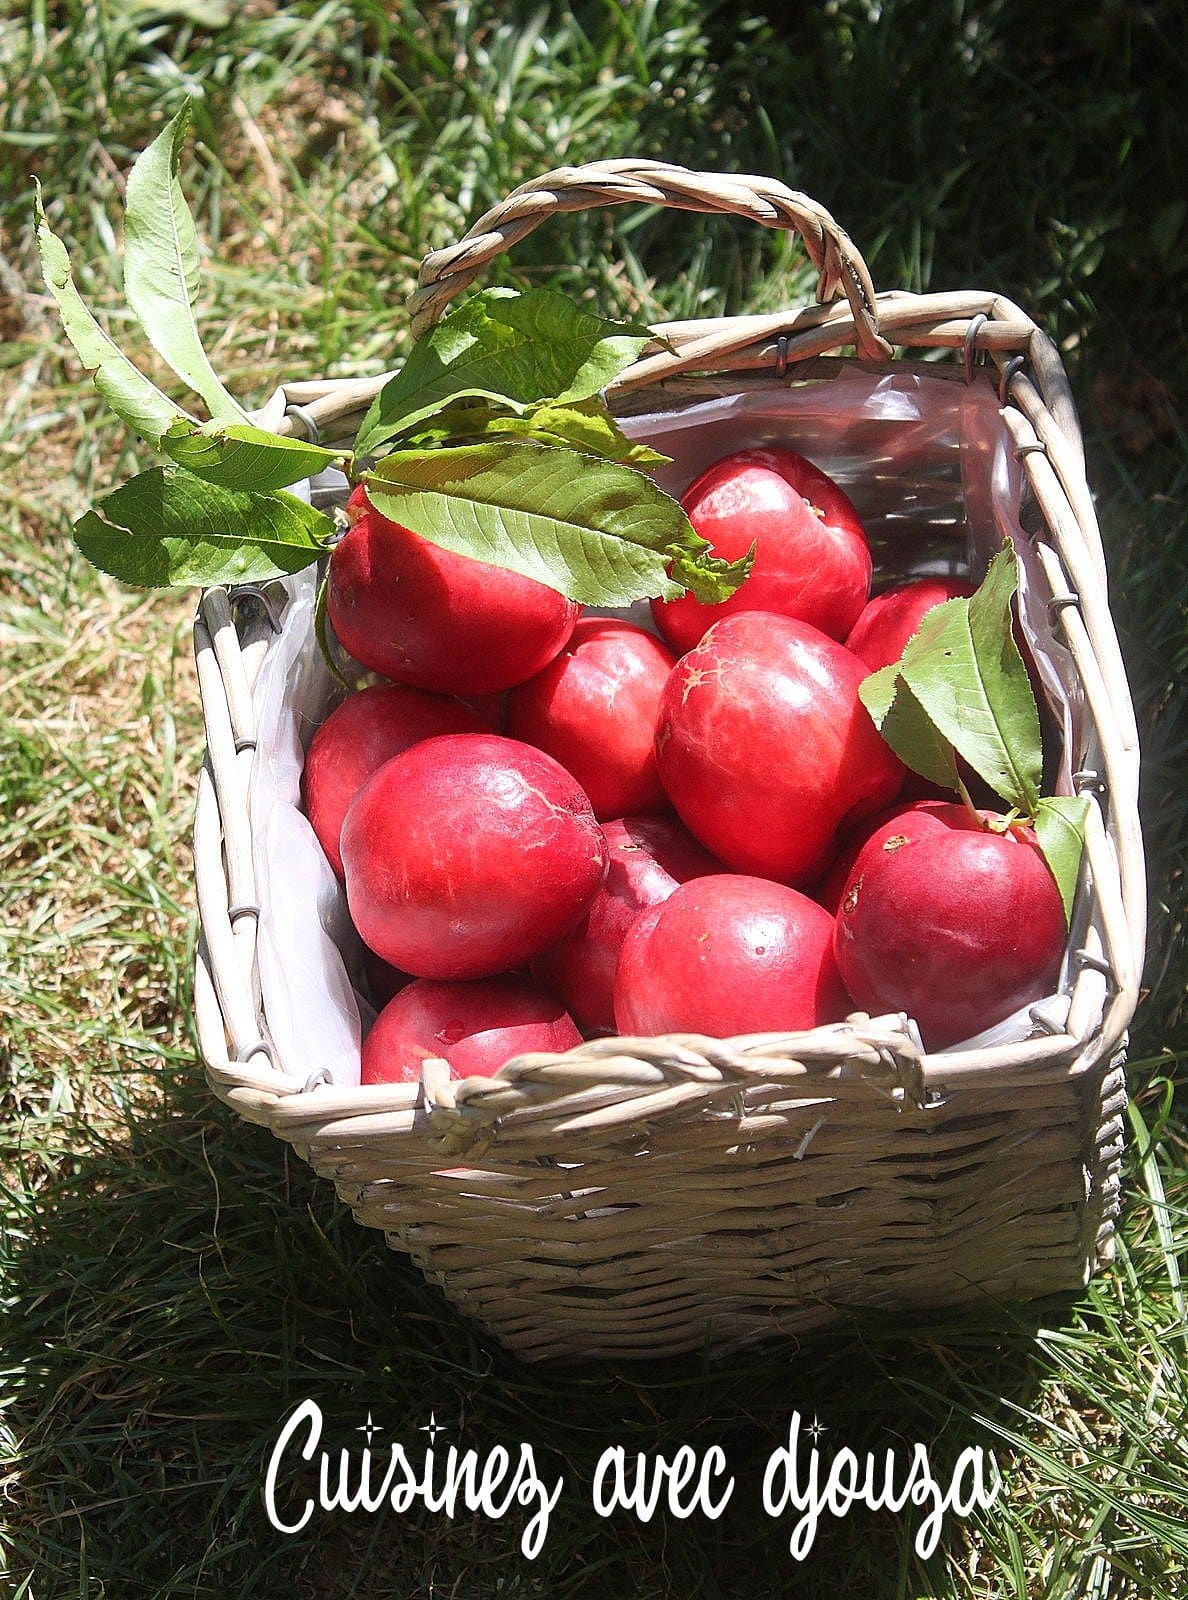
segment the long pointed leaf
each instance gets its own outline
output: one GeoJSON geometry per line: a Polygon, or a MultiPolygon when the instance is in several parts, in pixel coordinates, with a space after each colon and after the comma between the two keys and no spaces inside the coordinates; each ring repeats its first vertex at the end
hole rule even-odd
{"type": "Polygon", "coordinates": [[[545,405],[531,408],[522,420],[527,424],[527,432],[548,442],[568,444],[584,453],[619,461],[640,469],[669,464],[671,458],[639,441],[630,439],[622,430],[606,405],[596,398],[567,405],[545,405]]]}
{"type": "Polygon", "coordinates": [[[331,519],[295,497],[284,493],[258,494],[231,491],[205,483],[189,474],[157,467],[136,476],[92,507],[74,526],[75,540],[85,557],[107,574],[136,587],[184,587],[266,580],[303,569],[317,560],[334,525],[331,519]]]}
{"type": "Polygon", "coordinates": [[[1028,815],[1035,813],[1042,776],[1042,746],[1038,712],[1026,670],[1011,630],[1011,599],[1018,581],[1014,553],[1008,546],[994,558],[981,587],[972,598],[947,601],[928,612],[901,659],[900,675],[940,732],[1002,799],[1028,815]]]}
{"type": "Polygon", "coordinates": [[[616,463],[595,459],[566,448],[511,442],[392,453],[366,476],[368,496],[380,513],[451,551],[497,564],[547,584],[585,604],[624,605],[648,596],[674,597],[682,591],[665,570],[680,551],[722,598],[736,588],[744,573],[725,575],[700,553],[698,540],[680,506],[642,474],[616,463]]]}
{"type": "Polygon", "coordinates": [[[58,306],[65,333],[102,396],[118,417],[148,442],[156,446],[165,432],[175,424],[195,420],[144,376],[104,332],[83,301],[74,282],[67,250],[48,225],[38,188],[36,199],[37,238],[45,281],[58,306]]]}
{"type": "Polygon", "coordinates": [[[859,695],[884,739],[895,753],[913,772],[945,788],[956,790],[958,778],[955,754],[951,743],[941,735],[906,683],[900,679],[898,662],[869,675],[859,687],[859,695]]]}
{"type": "Polygon", "coordinates": [[[344,457],[342,453],[245,424],[207,424],[201,427],[181,423],[170,428],[161,440],[161,449],[179,465],[205,481],[225,488],[264,492],[280,489],[304,480],[344,457]]]}
{"type": "Polygon", "coordinates": [[[1038,843],[1060,890],[1065,911],[1066,921],[1070,920],[1084,842],[1085,829],[1090,803],[1086,796],[1043,797],[1038,803],[1034,825],[1038,843]]]}
{"type": "Polygon", "coordinates": [[[126,198],[124,279],[126,296],[152,344],[173,370],[201,397],[214,417],[247,421],[247,415],[218,378],[202,345],[193,308],[199,291],[200,263],[196,229],[178,180],[178,162],[190,115],[187,104],[138,158],[127,180],[126,198]]]}

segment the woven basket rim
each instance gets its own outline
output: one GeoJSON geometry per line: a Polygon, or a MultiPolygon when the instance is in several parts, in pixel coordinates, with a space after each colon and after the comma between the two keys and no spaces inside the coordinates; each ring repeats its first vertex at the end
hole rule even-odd
{"type": "MultiPolygon", "coordinates": [[[[923,1053],[914,1039],[908,1045],[926,1093],[937,1094],[968,1076],[995,1070],[1013,1074],[1017,1081],[1058,1080],[1087,1071],[1116,1051],[1122,1042],[1136,1001],[1145,905],[1139,908],[1132,893],[1124,908],[1114,905],[1114,949],[1106,956],[1098,946],[1085,949],[1081,987],[1095,990],[1098,1003],[1113,1010],[1109,1026],[1073,1034],[1054,1029],[1044,1036],[1014,1045],[923,1053]],[[1117,935],[1123,925],[1130,938],[1129,952],[1117,935]]],[[[971,308],[988,302],[976,295],[962,299],[965,331],[953,326],[951,297],[944,297],[940,336],[965,356],[966,372],[956,374],[956,382],[976,374],[984,347],[993,362],[1002,361],[1001,394],[1005,413],[1014,412],[1020,459],[1036,493],[1035,477],[1040,474],[1043,498],[1052,501],[1051,477],[1063,491],[1065,477],[1074,472],[1083,481],[1078,435],[1070,441],[1052,415],[1030,373],[1011,363],[1021,329],[1028,328],[1026,346],[1030,354],[1039,330],[1015,306],[989,303],[1010,329],[1011,341],[999,343],[990,312],[971,308]],[[1061,463],[1064,475],[1055,473],[1053,461],[1061,463]]],[[[668,342],[679,354],[689,336],[696,340],[699,352],[707,348],[702,326],[710,328],[715,351],[727,346],[730,359],[741,353],[746,362],[742,378],[763,383],[779,365],[799,377],[801,361],[814,376],[834,362],[838,371],[856,367],[869,372],[873,364],[838,354],[799,356],[790,335],[787,348],[771,335],[774,326],[794,326],[802,313],[795,311],[759,319],[760,351],[768,356],[768,370],[752,365],[756,319],[748,317],[713,319],[707,324],[680,325],[676,339],[668,342]]],[[[272,1063],[262,1028],[257,1029],[247,1047],[253,1068],[244,1088],[255,1094],[274,1092],[279,1103],[305,1087],[272,1063]]],[[[352,414],[370,401],[360,399],[360,384],[353,380],[328,380],[319,384],[288,387],[281,391],[289,407],[296,403],[308,411],[314,388],[323,407],[348,406],[352,414]],[[300,395],[299,403],[288,400],[293,391],[300,395]]],[[[1055,521],[1084,547],[1078,552],[1081,584],[1096,580],[1105,596],[1095,522],[1087,532],[1070,505],[1061,504],[1055,521]]],[[[895,319],[903,314],[917,334],[929,342],[937,336],[937,297],[894,294],[884,297],[895,319]]],[[[197,639],[221,635],[223,663],[231,652],[226,630],[232,625],[232,609],[224,590],[205,596],[196,623],[197,639]]],[[[1103,864],[1109,830],[1092,789],[1088,790],[1093,816],[1089,848],[1097,853],[1095,879],[1108,882],[1109,870],[1103,864]]],[[[368,1106],[401,1113],[425,1097],[416,1085],[411,1094],[392,1085],[368,1096],[368,1106]]],[[[1122,717],[1110,731],[1122,748],[1118,766],[1137,768],[1137,746],[1122,717]]],[[[1129,696],[1119,662],[1108,704],[1122,712],[1129,710],[1129,696]]],[[[679,370],[675,376],[653,376],[645,390],[649,395],[692,382],[679,370]]],[[[226,1089],[235,1076],[235,1061],[213,1048],[221,1089],[226,1089]]],[[[460,1095],[463,1106],[491,1097],[492,1090],[477,1079],[460,1095]]],[[[835,351],[845,350],[848,335],[845,317],[833,320],[829,334],[835,351]]],[[[715,1057],[724,1041],[685,1039],[681,1042],[715,1057]]],[[[738,381],[733,367],[703,376],[701,382],[738,381]]],[[[741,1053],[751,1046],[750,1036],[725,1042],[741,1053]]],[[[453,1094],[448,1088],[433,1108],[452,1106],[453,1094]]],[[[501,1068],[500,1080],[515,1076],[518,1062],[501,1068]]],[[[902,371],[903,362],[891,359],[878,370],[902,371]]],[[[331,1112],[327,1088],[322,1085],[317,1096],[331,1112]]],[[[1083,1002],[1079,1011],[1093,1010],[1092,1002],[1083,1002]]],[[[946,371],[929,361],[927,370],[946,371]]],[[[820,326],[818,312],[813,311],[814,326],[820,326]]],[[[1063,395],[1064,385],[1055,384],[1057,395],[1063,395]]],[[[1040,336],[1045,359],[1050,355],[1040,336]]],[[[639,362],[651,359],[645,350],[639,362]]],[[[1062,607],[1061,621],[1069,622],[1062,607]]],[[[1071,591],[1071,577],[1063,587],[1071,591]]]]}

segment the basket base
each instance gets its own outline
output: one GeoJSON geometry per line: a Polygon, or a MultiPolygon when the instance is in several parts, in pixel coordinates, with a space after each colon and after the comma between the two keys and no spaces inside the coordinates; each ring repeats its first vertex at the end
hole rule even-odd
{"type": "Polygon", "coordinates": [[[1028,1302],[1078,1292],[1111,1255],[1119,1197],[1125,1087],[1121,1056],[1108,1066],[1044,1086],[958,1089],[936,1108],[893,1107],[872,1120],[869,1106],[817,1100],[782,1106],[783,1129],[744,1145],[732,1141],[729,1117],[714,1123],[714,1159],[703,1145],[691,1161],[687,1125],[655,1129],[646,1149],[636,1145],[625,1165],[648,1159],[646,1194],[625,1175],[622,1149],[573,1164],[499,1162],[495,1148],[485,1154],[482,1167],[351,1180],[340,1152],[308,1152],[364,1224],[382,1229],[391,1248],[408,1255],[454,1306],[525,1361],[644,1360],[698,1351],[718,1357],[771,1337],[807,1337],[859,1318],[906,1319],[925,1313],[996,1319],[1028,1302]]]}

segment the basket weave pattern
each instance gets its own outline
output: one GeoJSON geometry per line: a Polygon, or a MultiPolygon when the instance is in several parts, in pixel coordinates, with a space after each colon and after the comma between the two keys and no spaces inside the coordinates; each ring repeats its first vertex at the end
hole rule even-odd
{"type": "MultiPolygon", "coordinates": [[[[1016,305],[993,293],[877,294],[854,246],[820,206],[766,179],[698,174],[652,162],[613,162],[552,173],[508,196],[456,245],[427,257],[411,311],[421,332],[498,252],[559,210],[635,202],[733,214],[800,234],[819,275],[818,305],[768,315],[668,324],[609,392],[616,409],[678,405],[701,385],[791,382],[821,356],[891,371],[891,353],[954,352],[969,379],[987,359],[998,368],[1002,421],[1025,474],[1044,599],[1084,694],[1083,747],[1073,752],[1074,783],[1091,804],[1067,1017],[1037,1017],[1033,1037],[996,1047],[923,1055],[903,1017],[859,1017],[808,1033],[728,1039],[597,1039],[560,1056],[521,1056],[492,1080],[453,1081],[430,1062],[422,1084],[336,1088],[312,1060],[304,1082],[277,1067],[259,998],[256,889],[248,785],[257,739],[250,688],[270,643],[266,622],[219,589],[204,595],[194,632],[208,743],[195,820],[196,880],[201,926],[194,1005],[211,1087],[238,1112],[293,1144],[369,1226],[378,1227],[462,1308],[526,1358],[655,1356],[704,1347],[720,1350],[773,1332],[810,1332],[851,1308],[975,1307],[1077,1288],[1108,1251],[1117,1204],[1125,1093],[1120,1060],[1141,974],[1145,912],[1135,721],[1107,600],[1104,562],[1069,388],[1054,344],[1016,305]]],[[[361,381],[288,383],[260,414],[269,425],[348,441],[385,375],[361,381]]]]}

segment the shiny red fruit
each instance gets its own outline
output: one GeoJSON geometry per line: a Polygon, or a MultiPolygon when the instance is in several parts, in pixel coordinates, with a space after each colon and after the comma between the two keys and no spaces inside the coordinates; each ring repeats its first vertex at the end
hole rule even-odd
{"type": "MultiPolygon", "coordinates": [[[[920,578],[871,599],[845,643],[873,672],[899,660],[927,614],[937,605],[955,598],[972,596],[976,586],[967,579],[955,577],[920,578]]],[[[1045,694],[1035,661],[1016,617],[1012,632],[1024,661],[1041,716],[1046,708],[1045,694]]],[[[905,797],[952,800],[955,787],[944,788],[910,772],[903,791],[905,797]]],[[[977,800],[983,795],[990,806],[997,804],[994,795],[963,758],[958,757],[958,770],[968,793],[977,800]]]]}
{"type": "Polygon", "coordinates": [[[919,629],[923,617],[937,605],[955,598],[972,596],[976,588],[969,580],[957,577],[926,577],[909,582],[876,596],[867,603],[845,641],[846,647],[859,657],[872,672],[899,660],[907,644],[919,629]]]}
{"type": "Polygon", "coordinates": [[[361,1083],[418,1081],[424,1060],[438,1057],[448,1062],[451,1077],[492,1076],[512,1056],[534,1051],[563,1052],[581,1043],[581,1035],[557,999],[533,983],[508,975],[472,982],[445,982],[419,978],[403,989],[383,1008],[362,1045],[361,1083]]]}
{"type": "Polygon", "coordinates": [[[385,762],[425,738],[447,734],[485,731],[488,725],[481,716],[455,700],[403,685],[387,684],[363,688],[338,705],[315,732],[306,755],[302,778],[302,791],[307,816],[337,877],[344,878],[339,842],[345,813],[361,785],[385,762]]]}
{"type": "Polygon", "coordinates": [[[696,532],[711,543],[715,554],[732,561],[755,546],[754,564],[748,577],[729,600],[713,605],[701,604],[689,593],[671,602],[653,601],[652,610],[661,633],[679,654],[691,648],[717,620],[742,611],[770,611],[810,623],[835,639],[843,639],[856,621],[868,597],[872,569],[871,553],[861,521],[848,497],[833,480],[802,457],[787,449],[767,448],[742,451],[717,461],[690,486],[681,501],[696,532]]]}
{"type": "Polygon", "coordinates": [[[698,879],[677,888],[663,903],[639,915],[623,943],[614,991],[617,1028],[626,1035],[688,1032],[724,1038],[754,1032],[795,1031],[842,1019],[851,1008],[833,956],[833,921],[820,906],[796,890],[753,876],[726,875],[698,879]]]}
{"type": "Polygon", "coordinates": [[[392,680],[443,693],[473,695],[497,693],[532,676],[559,652],[572,632],[581,607],[548,586],[493,565],[449,552],[382,516],[353,496],[354,523],[330,555],[326,610],[335,635],[348,653],[363,665],[392,680]]]}
{"type": "Polygon", "coordinates": [[[837,838],[850,823],[891,803],[901,784],[905,770],[878,733],[857,692],[867,670],[849,651],[808,624],[767,613],[743,613],[717,622],[698,646],[679,660],[666,685],[655,739],[660,775],[679,815],[696,838],[730,869],[800,885],[810,883],[829,866],[837,838]]]}
{"type": "Polygon", "coordinates": [[[543,748],[569,770],[584,788],[599,819],[668,811],[669,803],[656,769],[653,740],[660,695],[676,659],[666,646],[646,631],[626,621],[591,616],[580,618],[562,652],[539,673],[510,692],[507,704],[508,735],[543,748]]]}
{"type": "Polygon", "coordinates": [[[835,949],[839,967],[856,1004],[873,1013],[905,1011],[916,1020],[927,1049],[941,1050],[993,1026],[1020,1008],[1054,991],[1067,934],[1060,892],[1030,829],[1001,829],[1001,820],[956,803],[926,802],[885,823],[871,835],[854,861],[836,920],[835,949]]]}
{"type": "MultiPolygon", "coordinates": [[[[838,845],[838,852],[828,871],[811,889],[811,897],[824,907],[831,915],[836,915],[848,886],[852,867],[868,838],[885,824],[926,805],[936,804],[938,800],[948,803],[952,796],[938,792],[925,798],[900,799],[892,806],[861,820],[845,832],[838,845]]],[[[909,782],[914,775],[908,773],[909,782]]]]}
{"type": "Polygon", "coordinates": [[[531,960],[532,974],[560,996],[579,1025],[588,1032],[614,1032],[614,981],[622,942],[640,912],[666,899],[680,883],[726,870],[674,818],[630,817],[609,821],[603,826],[609,853],[609,872],[589,911],[573,931],[531,960]]]}
{"type": "Polygon", "coordinates": [[[551,756],[499,735],[461,734],[426,740],[385,764],[360,790],[348,812],[341,839],[348,903],[360,936],[385,961],[416,976],[454,979],[487,977],[517,967],[572,928],[588,908],[607,871],[605,839],[581,788],[551,756]]]}

